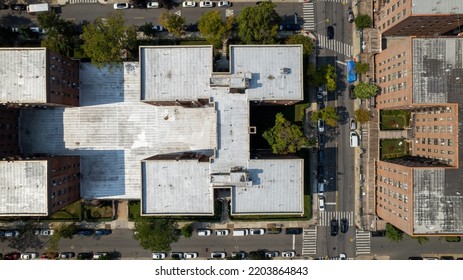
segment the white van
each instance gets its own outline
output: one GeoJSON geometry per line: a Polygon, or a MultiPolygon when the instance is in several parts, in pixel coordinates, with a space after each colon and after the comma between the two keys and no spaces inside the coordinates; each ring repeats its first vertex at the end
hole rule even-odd
{"type": "Polygon", "coordinates": [[[324,194],[324,184],[323,182],[319,182],[318,185],[318,196],[323,196],[324,194]]]}
{"type": "Polygon", "coordinates": [[[325,211],[325,198],[323,197],[319,197],[319,211],[325,211]]]}
{"type": "Polygon", "coordinates": [[[356,132],[352,131],[350,133],[350,147],[358,147],[359,145],[359,138],[356,132]]]}
{"type": "Polygon", "coordinates": [[[233,231],[233,236],[245,236],[249,234],[249,230],[247,229],[236,229],[234,230],[233,231]]]}

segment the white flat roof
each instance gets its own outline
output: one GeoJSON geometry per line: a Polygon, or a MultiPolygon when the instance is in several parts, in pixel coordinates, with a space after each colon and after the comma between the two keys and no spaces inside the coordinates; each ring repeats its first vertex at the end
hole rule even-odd
{"type": "Polygon", "coordinates": [[[303,159],[273,159],[269,160],[263,159],[249,160],[248,170],[253,183],[251,187],[236,187],[232,188],[232,201],[231,214],[242,214],[246,215],[253,214],[303,214],[304,209],[303,200],[303,179],[304,175],[303,168],[303,159]]]}
{"type": "Polygon", "coordinates": [[[199,162],[196,160],[147,160],[143,162],[142,181],[142,214],[170,215],[186,214],[190,215],[213,215],[214,210],[213,191],[209,183],[209,162],[199,162]]]}
{"type": "Polygon", "coordinates": [[[46,80],[46,48],[0,48],[0,103],[47,103],[46,80]]]}
{"type": "Polygon", "coordinates": [[[249,100],[303,100],[303,84],[302,45],[245,45],[241,46],[230,46],[230,59],[231,63],[230,72],[233,74],[251,72],[252,76],[250,86],[246,91],[249,100]]]}
{"type": "Polygon", "coordinates": [[[152,46],[146,47],[140,47],[141,95],[141,99],[147,101],[156,101],[195,100],[199,98],[209,98],[209,81],[213,68],[212,63],[213,55],[211,46],[152,46]]]}
{"type": "Polygon", "coordinates": [[[48,188],[47,184],[48,180],[47,170],[48,160],[22,160],[13,162],[5,161],[0,161],[0,216],[42,215],[44,216],[48,215],[48,207],[47,203],[48,199],[48,188]]]}

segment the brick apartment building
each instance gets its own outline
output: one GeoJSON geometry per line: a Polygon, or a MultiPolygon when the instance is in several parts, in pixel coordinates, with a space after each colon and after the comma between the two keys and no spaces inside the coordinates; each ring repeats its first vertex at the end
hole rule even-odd
{"type": "Polygon", "coordinates": [[[0,48],[0,154],[0,216],[46,216],[80,199],[80,156],[59,156],[25,153],[20,143],[20,119],[25,111],[50,107],[70,107],[79,106],[79,62],[65,57],[44,48],[0,48]]]}
{"type": "MultiPolygon", "coordinates": [[[[461,235],[463,231],[463,188],[459,183],[463,178],[460,161],[462,154],[459,150],[461,139],[460,133],[463,114],[463,38],[449,37],[431,38],[396,37],[388,39],[388,47],[376,56],[376,75],[380,92],[376,99],[377,108],[381,110],[400,109],[410,112],[409,124],[402,132],[389,132],[388,137],[400,139],[407,149],[408,155],[404,157],[378,160],[377,165],[376,177],[377,182],[376,197],[376,206],[378,216],[410,235],[461,235]]],[[[380,131],[380,138],[385,138],[386,133],[380,131]]]]}
{"type": "Polygon", "coordinates": [[[463,24],[463,2],[460,0],[378,0],[375,13],[375,26],[381,31],[384,36],[434,36],[436,33],[441,35],[456,29],[463,24]]]}

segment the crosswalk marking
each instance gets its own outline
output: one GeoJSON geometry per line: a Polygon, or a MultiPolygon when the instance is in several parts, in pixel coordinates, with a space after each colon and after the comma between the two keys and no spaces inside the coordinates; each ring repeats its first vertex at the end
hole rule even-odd
{"type": "MultiPolygon", "coordinates": [[[[327,257],[329,258],[323,257],[318,257],[317,260],[339,260],[339,257],[327,257]]],[[[347,260],[354,260],[354,258],[347,258],[347,260]]]]}
{"type": "Polygon", "coordinates": [[[302,251],[302,255],[314,255],[316,254],[317,244],[317,229],[315,226],[314,228],[304,229],[303,234],[302,251]]]}
{"type": "Polygon", "coordinates": [[[98,0],[69,0],[69,4],[89,4],[98,3],[98,0]]]}
{"type": "Polygon", "coordinates": [[[353,225],[354,219],[354,212],[352,211],[337,211],[333,212],[327,211],[320,211],[319,214],[319,226],[330,226],[331,219],[335,219],[339,221],[338,222],[343,218],[347,218],[349,225],[353,225]]]}
{"type": "Polygon", "coordinates": [[[343,4],[346,4],[350,1],[348,0],[318,0],[316,1],[323,2],[335,2],[343,4]]]}
{"type": "Polygon", "coordinates": [[[356,235],[355,239],[356,243],[356,255],[369,255],[371,250],[370,233],[369,231],[356,231],[356,235]]]}
{"type": "Polygon", "coordinates": [[[306,31],[310,31],[315,30],[315,22],[314,7],[314,3],[312,2],[304,2],[303,5],[303,14],[304,22],[303,29],[306,31]]]}
{"type": "Polygon", "coordinates": [[[343,42],[338,41],[331,39],[330,41],[325,35],[319,34],[317,34],[317,38],[319,46],[322,48],[326,48],[337,52],[345,55],[349,57],[351,57],[353,52],[353,46],[350,45],[343,42]]]}

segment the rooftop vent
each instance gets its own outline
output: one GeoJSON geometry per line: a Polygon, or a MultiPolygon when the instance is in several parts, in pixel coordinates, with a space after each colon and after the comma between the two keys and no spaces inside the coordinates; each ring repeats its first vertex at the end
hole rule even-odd
{"type": "Polygon", "coordinates": [[[280,70],[280,74],[290,74],[291,73],[291,69],[289,68],[281,68],[280,70]]]}

